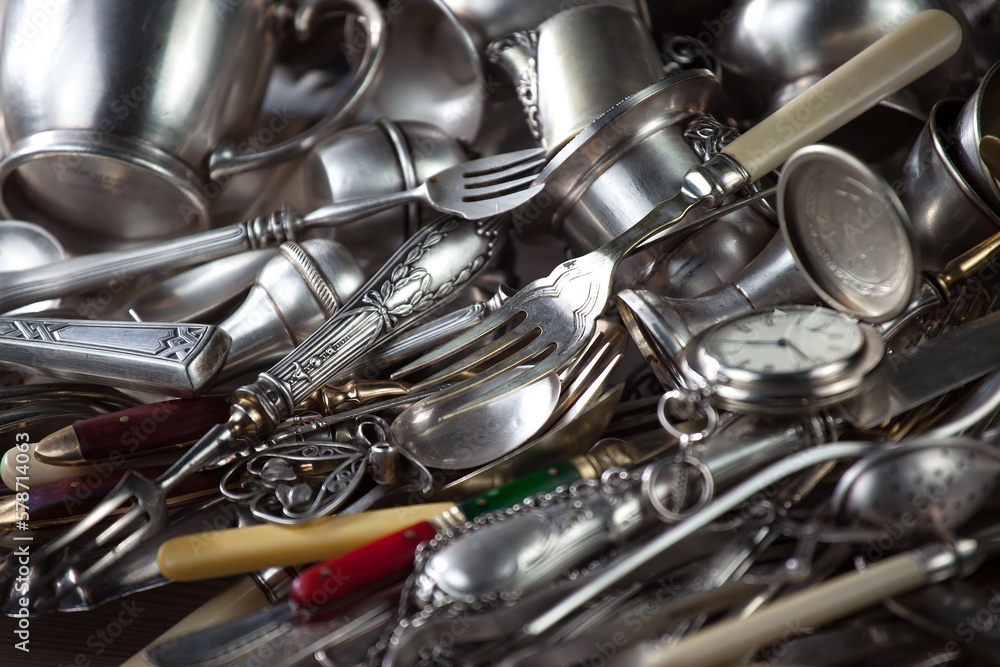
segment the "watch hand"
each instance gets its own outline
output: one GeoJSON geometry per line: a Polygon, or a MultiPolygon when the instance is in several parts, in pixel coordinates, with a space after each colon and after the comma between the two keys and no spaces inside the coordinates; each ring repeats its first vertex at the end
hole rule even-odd
{"type": "Polygon", "coordinates": [[[797,346],[789,340],[783,338],[780,344],[789,348],[794,352],[810,363],[814,363],[815,361],[813,358],[807,355],[797,346]]]}

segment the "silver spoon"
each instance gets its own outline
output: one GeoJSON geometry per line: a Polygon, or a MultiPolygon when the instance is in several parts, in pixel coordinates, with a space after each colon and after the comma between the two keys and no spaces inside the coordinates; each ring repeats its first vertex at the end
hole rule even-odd
{"type": "Polygon", "coordinates": [[[895,543],[913,536],[947,537],[950,532],[970,519],[990,496],[1000,476],[1000,451],[986,442],[964,438],[933,439],[914,441],[889,447],[883,446],[857,462],[843,474],[832,495],[831,508],[842,523],[861,524],[875,527],[895,543]]]}
{"type": "MultiPolygon", "coordinates": [[[[418,401],[401,413],[392,423],[391,432],[398,446],[418,462],[429,467],[450,470],[475,468],[502,457],[528,441],[548,422],[558,403],[562,384],[556,373],[552,372],[531,383],[523,385],[513,392],[442,421],[440,417],[453,412],[457,406],[466,402],[466,397],[434,403],[434,396],[418,401]]],[[[511,373],[523,372],[524,368],[519,367],[498,376],[482,387],[483,391],[505,381],[511,373]]]]}

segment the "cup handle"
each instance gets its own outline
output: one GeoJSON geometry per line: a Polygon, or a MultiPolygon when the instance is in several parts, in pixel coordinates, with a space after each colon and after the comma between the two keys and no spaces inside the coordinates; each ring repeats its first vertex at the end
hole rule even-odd
{"type": "Polygon", "coordinates": [[[308,35],[315,16],[335,12],[356,14],[364,21],[368,37],[366,48],[353,81],[342,97],[340,103],[320,121],[298,136],[256,153],[238,153],[232,145],[219,146],[209,154],[206,162],[210,181],[245,171],[271,166],[287,161],[306,152],[331,133],[346,126],[366,104],[380,75],[386,49],[384,20],[375,0],[305,0],[295,12],[295,28],[300,36],[308,35]]]}

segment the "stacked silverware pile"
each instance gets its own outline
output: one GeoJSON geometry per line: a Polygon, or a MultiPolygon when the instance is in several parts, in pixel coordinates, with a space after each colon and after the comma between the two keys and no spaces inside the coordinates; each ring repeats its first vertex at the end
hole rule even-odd
{"type": "Polygon", "coordinates": [[[1000,6],[996,2],[744,0],[689,4],[648,0],[245,0],[106,0],[100,3],[9,0],[0,31],[0,239],[0,432],[1,603],[10,630],[0,650],[2,664],[120,664],[122,647],[144,619],[127,615],[64,655],[46,651],[43,627],[66,611],[79,618],[148,590],[225,579],[233,586],[125,662],[128,666],[477,665],[991,665],[1000,662],[995,586],[1000,533],[994,493],[1000,474],[1000,313],[1000,82],[1000,6]]]}

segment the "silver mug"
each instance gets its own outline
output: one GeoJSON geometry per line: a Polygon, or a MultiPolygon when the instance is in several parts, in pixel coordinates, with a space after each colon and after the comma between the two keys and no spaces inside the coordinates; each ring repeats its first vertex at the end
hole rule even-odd
{"type": "Polygon", "coordinates": [[[362,16],[369,32],[369,48],[339,106],[311,128],[293,139],[260,148],[278,132],[270,126],[257,129],[257,118],[270,77],[278,38],[291,8],[277,0],[12,0],[6,3],[0,43],[0,108],[5,156],[0,163],[0,208],[6,216],[45,221],[121,239],[143,239],[208,225],[209,184],[224,184],[229,175],[276,164],[304,153],[326,135],[348,122],[364,103],[380,68],[382,19],[375,0],[305,0],[294,15],[297,33],[307,34],[316,14],[334,11],[362,16]]]}

